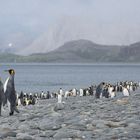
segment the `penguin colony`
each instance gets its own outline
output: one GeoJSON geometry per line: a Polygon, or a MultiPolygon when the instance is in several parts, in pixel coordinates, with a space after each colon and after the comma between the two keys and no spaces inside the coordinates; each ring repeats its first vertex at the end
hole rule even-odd
{"type": "Polygon", "coordinates": [[[140,84],[136,82],[131,81],[119,82],[113,85],[113,84],[102,82],[98,85],[93,85],[87,88],[81,88],[78,90],[75,88],[66,91],[64,92],[61,87],[58,92],[54,93],[50,93],[48,90],[46,93],[42,91],[41,93],[33,93],[35,94],[29,93],[25,93],[21,91],[20,95],[19,93],[18,95],[15,90],[14,77],[15,73],[14,69],[10,69],[5,71],[9,73],[9,76],[4,84],[4,86],[0,78],[0,116],[1,114],[1,110],[6,104],[9,105],[9,115],[13,115],[15,111],[16,112],[19,113],[17,106],[22,105],[24,106],[29,105],[35,105],[39,99],[47,99],[56,98],[58,99],[58,103],[62,103],[62,97],[66,98],[64,99],[68,99],[68,97],[72,96],[76,97],[77,96],[95,96],[95,98],[113,98],[120,94],[121,94],[124,96],[128,96],[139,87],[140,87],[140,84]]]}
{"type": "MultiPolygon", "coordinates": [[[[57,92],[53,93],[49,92],[50,91],[38,93],[31,94],[33,93],[25,93],[21,92],[17,98],[18,102],[20,100],[20,104],[25,106],[26,105],[32,105],[36,104],[38,100],[49,99],[56,98],[58,99],[58,103],[62,103],[62,97],[66,99],[67,99],[71,96],[75,97],[78,96],[95,96],[95,98],[113,98],[119,95],[128,96],[134,91],[137,90],[140,85],[138,83],[131,81],[127,81],[123,82],[119,82],[113,85],[109,83],[102,82],[98,85],[93,85],[87,88],[80,88],[78,91],[76,88],[70,89],[72,90],[68,90],[64,91],[61,87],[57,92]]],[[[19,105],[18,103],[16,104],[19,105]]]]}

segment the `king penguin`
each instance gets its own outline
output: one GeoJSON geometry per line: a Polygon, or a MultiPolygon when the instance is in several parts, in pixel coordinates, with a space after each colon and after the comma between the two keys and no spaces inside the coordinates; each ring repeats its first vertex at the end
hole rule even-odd
{"type": "Polygon", "coordinates": [[[18,114],[19,112],[16,106],[16,94],[14,81],[14,77],[15,73],[14,69],[10,69],[8,70],[4,70],[8,72],[9,72],[9,76],[6,81],[4,85],[4,92],[6,100],[5,98],[5,105],[7,102],[8,101],[10,105],[10,111],[9,115],[13,115],[15,110],[18,114]]]}
{"type": "Polygon", "coordinates": [[[1,110],[3,106],[4,100],[4,93],[3,84],[0,78],[0,117],[1,115],[1,110]]]}

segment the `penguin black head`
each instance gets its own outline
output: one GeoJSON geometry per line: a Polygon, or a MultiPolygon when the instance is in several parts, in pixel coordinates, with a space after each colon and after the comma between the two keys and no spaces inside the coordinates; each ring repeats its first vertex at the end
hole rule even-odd
{"type": "Polygon", "coordinates": [[[9,72],[10,75],[14,75],[15,73],[14,69],[8,69],[10,70],[6,70],[4,71],[9,72]]]}

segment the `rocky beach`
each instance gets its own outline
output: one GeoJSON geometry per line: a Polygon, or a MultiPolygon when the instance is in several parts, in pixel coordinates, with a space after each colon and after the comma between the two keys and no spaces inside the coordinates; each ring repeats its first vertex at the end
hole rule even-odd
{"type": "Polygon", "coordinates": [[[63,98],[63,103],[57,103],[57,98],[43,100],[39,100],[37,104],[33,105],[25,106],[19,106],[18,108],[20,112],[19,114],[15,113],[13,116],[9,116],[8,107],[5,112],[2,112],[2,116],[0,118],[0,139],[5,140],[91,140],[95,139],[104,140],[124,140],[128,139],[135,140],[140,139],[140,90],[137,90],[128,97],[117,96],[114,99],[108,98],[97,99],[93,96],[73,97],[69,97],[67,100],[63,98]]]}

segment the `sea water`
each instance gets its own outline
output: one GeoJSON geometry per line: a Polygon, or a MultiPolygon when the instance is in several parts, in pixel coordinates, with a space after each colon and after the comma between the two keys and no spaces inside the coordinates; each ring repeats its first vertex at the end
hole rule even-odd
{"type": "Polygon", "coordinates": [[[50,64],[38,63],[40,64],[34,63],[19,63],[21,64],[15,63],[13,63],[9,64],[0,64],[0,76],[1,78],[3,83],[4,83],[9,74],[3,71],[11,68],[15,69],[15,87],[17,92],[39,92],[43,91],[45,92],[49,91],[53,92],[57,91],[61,88],[65,90],[69,90],[73,88],[86,88],[90,86],[91,85],[97,85],[101,82],[103,81],[114,84],[120,81],[132,80],[138,82],[140,79],[140,64],[112,64],[114,63],[106,64],[50,64]]]}

